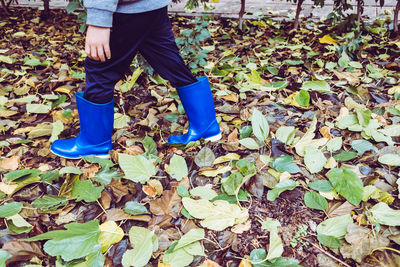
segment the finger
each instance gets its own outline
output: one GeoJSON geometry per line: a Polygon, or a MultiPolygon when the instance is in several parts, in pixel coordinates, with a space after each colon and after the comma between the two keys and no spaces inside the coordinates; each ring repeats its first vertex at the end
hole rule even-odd
{"type": "Polygon", "coordinates": [[[97,47],[97,54],[101,61],[101,62],[105,62],[105,58],[103,46],[101,46],[101,45],[97,47]]]}
{"type": "Polygon", "coordinates": [[[97,51],[96,46],[92,45],[91,48],[91,58],[95,60],[99,60],[97,53],[97,51]]]}
{"type": "Polygon", "coordinates": [[[90,54],[90,51],[91,53],[90,47],[88,43],[85,43],[85,52],[88,57],[92,56],[90,54]]]}
{"type": "Polygon", "coordinates": [[[109,44],[106,44],[104,47],[104,49],[107,59],[111,59],[111,52],[109,44]]]}

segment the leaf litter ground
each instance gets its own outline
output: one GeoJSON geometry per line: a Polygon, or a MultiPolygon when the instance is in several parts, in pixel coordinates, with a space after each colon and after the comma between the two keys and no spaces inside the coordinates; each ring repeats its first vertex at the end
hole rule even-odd
{"type": "MultiPolygon", "coordinates": [[[[170,147],[164,142],[170,133],[182,131],[187,123],[173,89],[161,79],[138,71],[117,84],[113,161],[88,158],[84,160],[65,160],[54,156],[49,152],[50,140],[73,137],[80,132],[73,92],[84,88],[83,59],[83,38],[73,17],[61,11],[53,11],[54,18],[46,23],[39,21],[36,11],[17,9],[12,18],[1,18],[0,77],[1,157],[0,212],[0,262],[19,267],[28,262],[45,266],[76,264],[95,266],[145,265],[152,252],[151,266],[178,266],[184,262],[193,266],[250,266],[249,257],[254,266],[334,266],[340,263],[355,266],[399,265],[399,174],[399,116],[400,42],[388,39],[383,19],[364,27],[360,38],[354,31],[344,31],[345,22],[334,29],[325,23],[305,22],[299,32],[291,32],[291,23],[273,21],[267,18],[246,22],[243,34],[237,30],[235,21],[206,19],[207,23],[176,17],[172,19],[178,43],[193,44],[182,49],[193,71],[209,76],[213,85],[217,112],[224,138],[216,143],[197,143],[185,148],[170,147]],[[87,238],[96,245],[86,251],[63,253],[71,241],[84,246],[87,238]],[[85,223],[80,227],[91,231],[80,234],[74,222],[85,223]],[[201,29],[187,32],[199,26],[207,27],[212,39],[201,29]],[[196,48],[199,43],[202,50],[184,51],[188,47],[196,48]],[[61,230],[57,242],[54,230],[61,230]],[[206,42],[189,40],[188,35],[206,42]],[[207,231],[193,234],[200,227],[207,231]]],[[[135,60],[132,69],[138,66],[140,58],[135,60]]]]}

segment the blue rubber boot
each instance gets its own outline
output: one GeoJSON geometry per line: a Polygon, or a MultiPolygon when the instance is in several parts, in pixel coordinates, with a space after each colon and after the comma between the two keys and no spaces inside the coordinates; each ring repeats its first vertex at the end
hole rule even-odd
{"type": "Polygon", "coordinates": [[[177,91],[189,121],[189,128],[187,133],[182,135],[173,135],[168,138],[168,143],[173,144],[187,144],[192,141],[196,141],[202,138],[206,140],[215,141],[221,139],[221,132],[216,117],[214,103],[208,79],[207,77],[199,77],[197,82],[183,87],[177,88],[177,91]]]}
{"type": "Polygon", "coordinates": [[[89,101],[83,98],[83,92],[78,92],[76,94],[75,93],[80,122],[80,132],[78,136],[74,138],[54,141],[51,147],[51,151],[55,154],[61,157],[71,159],[78,159],[85,156],[91,155],[95,155],[102,158],[109,158],[108,150],[112,150],[112,140],[111,140],[113,128],[114,116],[114,100],[104,104],[97,104],[89,101]]]}

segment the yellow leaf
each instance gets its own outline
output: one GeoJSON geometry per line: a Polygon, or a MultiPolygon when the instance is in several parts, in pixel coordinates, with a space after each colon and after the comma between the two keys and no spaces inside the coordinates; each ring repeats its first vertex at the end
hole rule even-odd
{"type": "Polygon", "coordinates": [[[106,252],[111,245],[120,242],[124,236],[124,233],[122,228],[117,225],[114,221],[107,221],[102,224],[99,227],[101,231],[100,235],[98,239],[99,244],[102,246],[102,253],[106,252]]]}
{"type": "Polygon", "coordinates": [[[159,261],[157,267],[171,267],[171,265],[169,264],[161,263],[163,262],[159,261]]]}
{"type": "Polygon", "coordinates": [[[335,168],[338,164],[336,160],[332,157],[330,157],[324,167],[324,168],[331,169],[335,168]]]}
{"type": "Polygon", "coordinates": [[[219,164],[221,163],[228,162],[234,160],[238,160],[240,159],[240,155],[235,153],[229,153],[223,156],[221,156],[214,160],[213,165],[219,164]]]}
{"type": "Polygon", "coordinates": [[[221,1],[217,0],[211,0],[211,3],[219,3],[221,1]]]}
{"type": "Polygon", "coordinates": [[[323,37],[319,39],[320,43],[323,44],[337,44],[337,41],[333,39],[330,35],[324,35],[323,37]]]}
{"type": "Polygon", "coordinates": [[[224,167],[222,166],[220,167],[216,170],[206,170],[201,172],[200,174],[208,177],[215,177],[220,174],[222,174],[231,170],[231,168],[230,166],[226,166],[224,167]]]}
{"type": "Polygon", "coordinates": [[[395,86],[391,88],[389,88],[388,93],[389,94],[393,94],[400,93],[400,86],[395,86]]]}
{"type": "Polygon", "coordinates": [[[73,86],[64,85],[62,86],[61,86],[55,89],[54,91],[64,93],[69,94],[70,92],[73,88],[73,86]]]}
{"type": "Polygon", "coordinates": [[[247,259],[244,259],[240,262],[239,267],[252,267],[252,266],[251,262],[247,259]]]}

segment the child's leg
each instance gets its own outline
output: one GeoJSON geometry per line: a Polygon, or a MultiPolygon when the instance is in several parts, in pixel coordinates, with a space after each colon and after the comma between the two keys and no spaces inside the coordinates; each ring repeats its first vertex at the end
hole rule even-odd
{"type": "Polygon", "coordinates": [[[150,32],[139,46],[138,50],[161,77],[170,81],[171,85],[177,88],[191,84],[197,81],[189,69],[184,62],[180,54],[172,31],[171,24],[168,15],[167,7],[157,10],[157,16],[154,17],[155,23],[150,32]]]}
{"type": "Polygon", "coordinates": [[[147,37],[153,24],[151,12],[136,14],[128,14],[114,13],[113,26],[111,30],[110,41],[111,59],[104,62],[98,61],[88,58],[85,59],[86,82],[86,86],[84,98],[92,102],[100,104],[107,103],[113,99],[113,92],[115,84],[122,78],[129,67],[137,51],[139,46],[147,37]]]}
{"type": "Polygon", "coordinates": [[[179,143],[189,144],[189,142],[198,140],[202,138],[214,141],[221,139],[221,134],[216,117],[213,99],[209,83],[207,77],[202,77],[195,79],[189,69],[185,64],[176,45],[167,12],[167,8],[160,9],[155,26],[139,47],[139,51],[159,74],[165,79],[169,80],[174,87],[176,87],[181,101],[189,121],[189,128],[186,134],[180,135],[173,135],[168,138],[168,142],[172,144],[179,143]]]}

